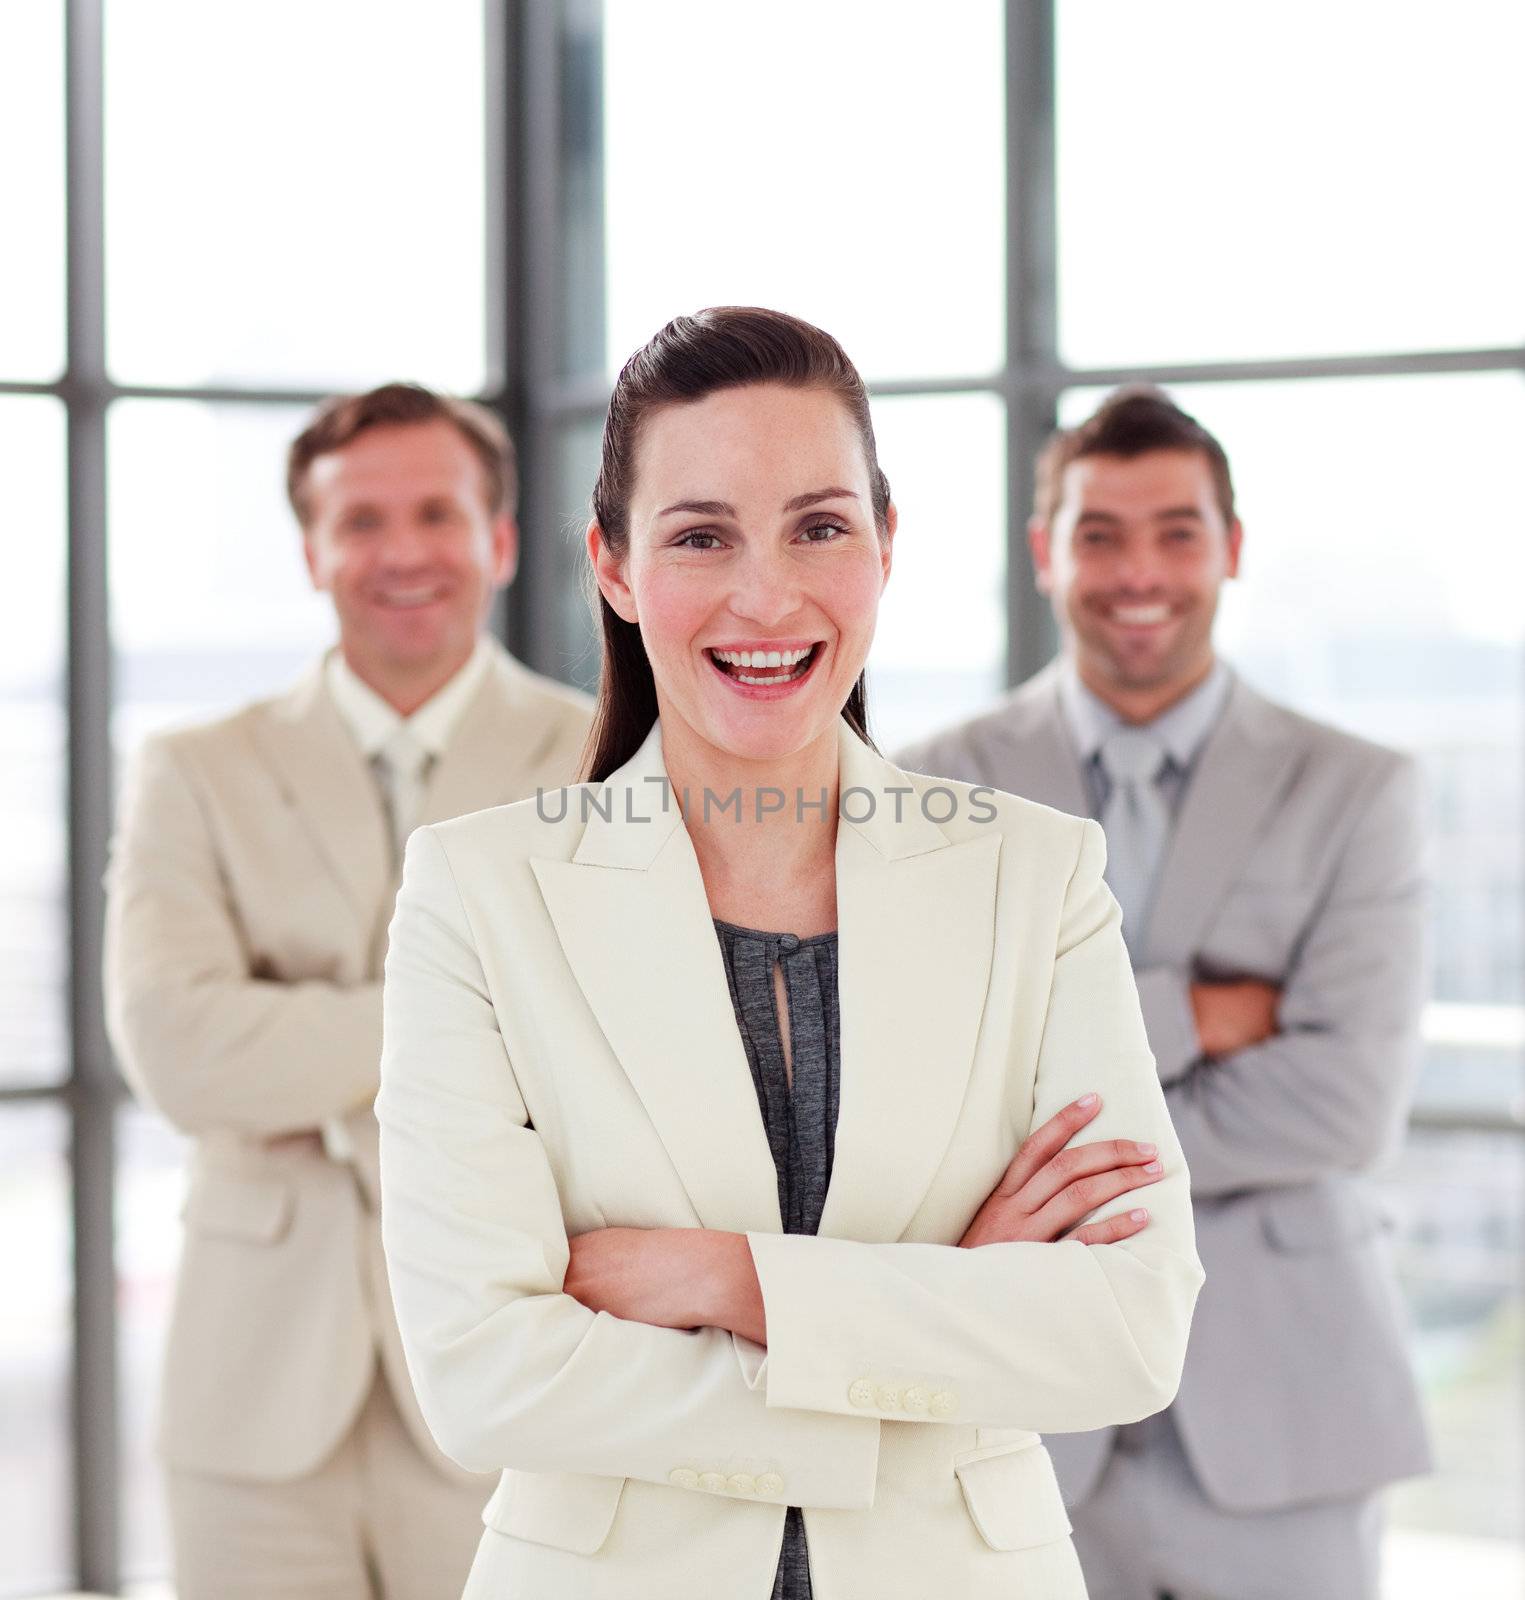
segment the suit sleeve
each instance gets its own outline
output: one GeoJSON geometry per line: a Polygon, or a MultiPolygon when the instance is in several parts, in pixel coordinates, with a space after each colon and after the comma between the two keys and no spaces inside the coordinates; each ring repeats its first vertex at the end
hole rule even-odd
{"type": "MultiPolygon", "coordinates": [[[[990,1245],[972,1249],[921,1243],[876,1244],[802,1236],[749,1234],[765,1305],[769,1351],[756,1373],[771,1406],[1065,1432],[1137,1420],[1168,1405],[1178,1387],[1190,1320],[1202,1274],[1195,1252],[1186,1170],[1149,1052],[1114,899],[1103,881],[1104,837],[1096,822],[1076,822],[1081,844],[1064,902],[1037,1068],[1033,1127],[1091,1088],[1103,1094],[1103,1110],[1078,1136],[1083,1142],[1121,1136],[1157,1142],[1166,1174],[1142,1196],[1152,1215],[1146,1229],[1122,1243],[1092,1247],[1073,1241],[990,1245]]],[[[1127,1194],[1092,1213],[1092,1221],[1140,1203],[1127,1194]]]]}
{"type": "Polygon", "coordinates": [[[346,988],[322,981],[280,982],[255,978],[203,806],[171,742],[152,738],[143,748],[124,785],[123,806],[106,876],[104,983],[108,1030],[120,1063],[134,1090],[188,1135],[227,1130],[264,1137],[309,1129],[364,1106],[375,1095],[380,1050],[381,996],[377,982],[346,988]]]}
{"type": "Polygon", "coordinates": [[[427,826],[410,837],[386,965],[380,1121],[383,1240],[398,1322],[421,1409],[443,1453],[470,1470],[524,1469],[620,1476],[685,1487],[685,1470],[778,1474],[786,1504],[862,1509],[872,1504],[878,1457],[878,1422],[769,1407],[746,1380],[746,1345],[720,1329],[672,1330],[594,1313],[563,1291],[569,1244],[553,1170],[521,1097],[467,921],[441,843],[427,826]]]}
{"type": "Polygon", "coordinates": [[[1190,995],[1190,975],[1180,968],[1160,966],[1135,971],[1135,979],[1147,1035],[1161,1082],[1169,1086],[1202,1057],[1190,995]]]}
{"type": "Polygon", "coordinates": [[[1247,1188],[1302,1184],[1322,1177],[1368,1170],[1390,1155],[1403,1135],[1419,1060],[1425,961],[1424,797],[1416,763],[1399,757],[1379,770],[1355,812],[1324,899],[1295,953],[1279,1002],[1277,1035],[1232,1055],[1200,1061],[1166,1091],[1171,1115],[1189,1158],[1194,1192],[1214,1196],[1247,1188]]]}

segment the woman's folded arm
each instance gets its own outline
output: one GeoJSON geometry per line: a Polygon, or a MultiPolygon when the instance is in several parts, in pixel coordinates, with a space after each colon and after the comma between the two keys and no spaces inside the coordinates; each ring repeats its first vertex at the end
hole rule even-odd
{"type": "Polygon", "coordinates": [[[765,1309],[768,1356],[753,1363],[752,1378],[772,1406],[841,1415],[1014,1426],[1045,1432],[1081,1431],[1141,1418],[1165,1407],[1177,1391],[1201,1270],[1195,1251],[1187,1174],[1150,1054],[1114,899],[1102,879],[1106,851],[1100,827],[1087,821],[1066,897],[1036,1077],[1034,1126],[1087,1089],[1100,1090],[1103,1109],[1086,1135],[1153,1141],[1165,1168],[1162,1178],[1141,1194],[1120,1196],[1090,1213],[1091,1222],[1143,1202],[1151,1216],[1143,1231],[1117,1244],[1012,1242],[967,1249],[928,1243],[872,1244],[816,1237],[748,1234],[765,1309]]]}
{"type": "Polygon", "coordinates": [[[569,1251],[559,1196],[545,1149],[529,1122],[448,864],[429,828],[411,836],[387,956],[380,1093],[382,1225],[389,1275],[405,1352],[423,1413],[443,1452],[468,1469],[589,1472],[701,1488],[700,1476],[719,1469],[793,1505],[860,1508],[873,1503],[879,1423],[870,1417],[789,1410],[749,1385],[736,1341],[716,1327],[687,1332],[596,1314],[562,1291],[569,1251]]]}

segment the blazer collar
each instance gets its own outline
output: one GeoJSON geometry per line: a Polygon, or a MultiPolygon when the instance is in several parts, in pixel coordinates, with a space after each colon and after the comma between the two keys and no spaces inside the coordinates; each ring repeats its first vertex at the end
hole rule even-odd
{"type": "Polygon", "coordinates": [[[1060,662],[1055,659],[1011,693],[999,719],[999,730],[1010,746],[1006,761],[997,769],[1007,776],[1012,792],[1073,815],[1088,816],[1092,810],[1078,754],[1066,725],[1060,701],[1060,662]]]}
{"type": "MultiPolygon", "coordinates": [[[[310,665],[288,693],[271,703],[268,716],[256,723],[256,736],[288,802],[336,876],[367,935],[389,918],[397,881],[383,804],[374,774],[331,697],[322,659],[310,665]]],[[[490,665],[458,718],[448,747],[434,765],[423,795],[420,823],[436,822],[527,796],[532,777],[557,731],[553,712],[532,693],[529,673],[492,639],[490,665]]]]}
{"type": "MultiPolygon", "coordinates": [[[[1222,899],[1242,870],[1299,767],[1287,715],[1229,668],[1230,680],[1221,714],[1196,756],[1157,876],[1154,900],[1137,946],[1136,967],[1171,965],[1189,969],[1222,899]]],[[[1006,721],[1015,745],[1010,766],[1023,795],[1080,815],[1090,815],[1092,807],[1079,757],[1066,726],[1059,695],[1059,665],[1056,660],[1027,682],[1012,696],[1006,721]]]]}
{"type": "MultiPolygon", "coordinates": [[[[972,1064],[990,978],[999,829],[958,843],[924,815],[906,775],[860,740],[843,721],[838,725],[842,791],[854,790],[834,848],[838,904],[841,1086],[833,1172],[819,1231],[824,1235],[887,1242],[900,1238],[924,1197],[953,1132],[972,1064]],[[897,822],[894,789],[904,790],[897,822]]],[[[569,965],[604,1033],[650,1116],[704,1226],[735,1231],[779,1231],[776,1178],[696,856],[672,793],[664,802],[659,723],[629,763],[613,774],[571,860],[535,860],[532,865],[569,965]]]]}
{"type": "Polygon", "coordinates": [[[1292,722],[1282,709],[1256,692],[1235,673],[1221,715],[1194,762],[1160,868],[1151,909],[1143,932],[1141,964],[1190,967],[1206,933],[1231,885],[1240,877],[1302,765],[1292,722]]]}
{"type": "MultiPolygon", "coordinates": [[[[645,870],[650,866],[682,821],[681,808],[667,776],[658,719],[635,754],[600,786],[592,786],[594,797],[587,805],[587,825],[573,859],[580,864],[645,870]]],[[[892,861],[948,845],[947,835],[914,804],[906,774],[860,739],[844,718],[837,725],[841,792],[847,796],[842,823],[865,839],[881,855],[892,861]],[[903,789],[898,820],[893,791],[903,789]]]]}

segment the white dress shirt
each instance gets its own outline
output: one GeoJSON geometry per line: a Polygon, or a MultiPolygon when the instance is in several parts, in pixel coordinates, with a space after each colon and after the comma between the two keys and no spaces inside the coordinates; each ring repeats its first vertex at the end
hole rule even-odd
{"type": "MultiPolygon", "coordinates": [[[[403,843],[418,817],[405,813],[414,809],[431,766],[444,752],[463,711],[488,671],[492,653],[485,637],[479,636],[470,658],[442,687],[406,718],[356,674],[346,660],[341,647],[335,646],[325,659],[325,683],[345,725],[370,764],[390,820],[396,854],[400,861],[403,843]],[[405,729],[427,756],[421,771],[404,791],[397,774],[386,772],[386,747],[400,729],[405,729]]],[[[325,1148],[331,1159],[345,1161],[352,1157],[353,1147],[341,1120],[334,1118],[321,1127],[325,1148]]]]}
{"type": "Polygon", "coordinates": [[[436,759],[443,754],[461,714],[489,668],[492,652],[485,636],[479,636],[471,656],[453,677],[406,719],[356,674],[346,661],[341,648],[335,646],[325,662],[326,685],[341,715],[368,761],[376,757],[397,728],[405,724],[416,739],[436,759]]]}

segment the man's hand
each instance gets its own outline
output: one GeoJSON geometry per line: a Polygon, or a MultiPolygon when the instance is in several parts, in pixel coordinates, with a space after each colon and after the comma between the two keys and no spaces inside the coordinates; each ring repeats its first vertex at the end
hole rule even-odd
{"type": "Polygon", "coordinates": [[[1275,1013],[1282,993],[1279,986],[1256,980],[1241,980],[1231,982],[1195,983],[1190,986],[1190,999],[1202,1053],[1210,1058],[1228,1055],[1261,1042],[1279,1032],[1275,1013]]]}

